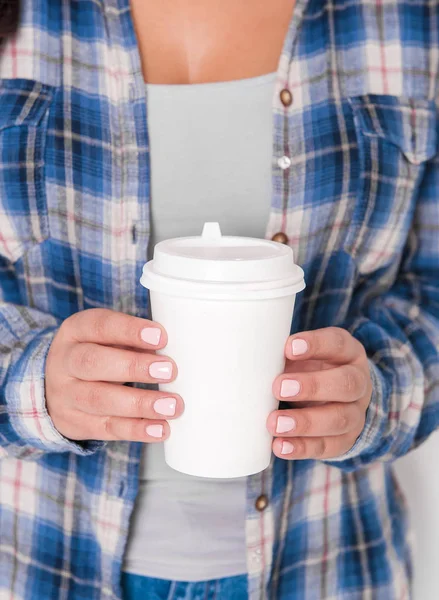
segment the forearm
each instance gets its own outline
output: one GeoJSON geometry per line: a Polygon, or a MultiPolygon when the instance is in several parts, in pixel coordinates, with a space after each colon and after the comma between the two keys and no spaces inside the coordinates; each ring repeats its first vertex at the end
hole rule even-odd
{"type": "Polygon", "coordinates": [[[339,466],[349,470],[379,460],[390,461],[398,458],[417,446],[433,431],[439,427],[439,303],[436,298],[435,281],[431,286],[423,284],[429,290],[423,293],[417,285],[417,298],[401,281],[388,293],[370,303],[361,316],[349,324],[351,332],[364,346],[368,355],[373,385],[373,393],[366,417],[366,424],[363,432],[350,452],[339,460],[339,466]]]}
{"type": "Polygon", "coordinates": [[[45,367],[47,354],[60,323],[56,318],[40,311],[14,304],[2,302],[0,308],[0,449],[1,455],[25,458],[35,458],[46,452],[59,452],[72,451],[82,455],[92,450],[68,440],[57,431],[47,411],[45,395],[45,367]]]}

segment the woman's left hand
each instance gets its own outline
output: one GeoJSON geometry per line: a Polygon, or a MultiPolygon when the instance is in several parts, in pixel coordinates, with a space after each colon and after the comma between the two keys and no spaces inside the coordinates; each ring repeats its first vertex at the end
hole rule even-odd
{"type": "Polygon", "coordinates": [[[275,437],[273,444],[273,452],[279,457],[286,459],[329,459],[339,457],[350,450],[363,430],[372,392],[372,385],[367,357],[364,347],[344,329],[332,327],[298,334],[288,338],[286,346],[286,371],[275,380],[273,390],[277,399],[291,403],[291,409],[274,411],[268,418],[268,429],[275,437]]]}

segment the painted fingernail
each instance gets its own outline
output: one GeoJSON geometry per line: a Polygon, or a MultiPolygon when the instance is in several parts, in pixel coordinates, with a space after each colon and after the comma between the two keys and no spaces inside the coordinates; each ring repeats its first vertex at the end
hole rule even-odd
{"type": "Polygon", "coordinates": [[[280,393],[282,398],[293,397],[297,395],[300,391],[300,383],[296,380],[286,379],[282,381],[281,387],[281,391],[280,393]]]}
{"type": "Polygon", "coordinates": [[[305,354],[308,350],[308,344],[305,340],[301,339],[294,339],[292,342],[292,355],[297,356],[305,354]]]}
{"type": "Polygon", "coordinates": [[[153,327],[146,327],[141,332],[141,339],[148,344],[156,346],[159,344],[162,332],[159,328],[153,327]]]}
{"type": "Polygon", "coordinates": [[[173,367],[171,362],[161,361],[152,363],[149,367],[149,372],[150,376],[156,379],[167,380],[171,379],[173,367]]]}
{"type": "Polygon", "coordinates": [[[160,398],[154,402],[154,411],[161,415],[170,417],[175,415],[176,411],[176,402],[175,398],[160,398]]]}
{"type": "Polygon", "coordinates": [[[151,424],[153,425],[148,425],[146,428],[146,432],[150,437],[157,438],[162,438],[163,436],[163,425],[157,424],[151,424]]]}
{"type": "Polygon", "coordinates": [[[281,455],[285,455],[290,454],[294,451],[294,446],[291,442],[287,441],[282,441],[281,455]]]}
{"type": "Polygon", "coordinates": [[[276,433],[280,434],[288,432],[295,429],[296,425],[296,423],[294,419],[290,417],[286,416],[279,416],[277,420],[276,433]]]}

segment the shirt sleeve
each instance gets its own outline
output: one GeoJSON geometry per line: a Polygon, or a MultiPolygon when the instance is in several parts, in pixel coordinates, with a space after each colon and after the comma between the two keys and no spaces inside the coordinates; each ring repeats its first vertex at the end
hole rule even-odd
{"type": "Polygon", "coordinates": [[[102,446],[101,442],[76,443],[65,438],[57,431],[47,411],[45,395],[45,370],[46,360],[50,345],[61,322],[49,315],[34,309],[10,303],[4,301],[11,278],[5,268],[0,268],[0,456],[11,456],[21,458],[37,458],[46,452],[72,452],[82,455],[90,454],[102,446]]]}
{"type": "Polygon", "coordinates": [[[439,427],[439,156],[435,157],[427,166],[420,189],[411,229],[395,282],[390,289],[380,293],[381,281],[379,277],[365,283],[361,292],[355,295],[347,327],[350,331],[364,346],[368,355],[373,388],[372,398],[367,412],[365,428],[354,446],[347,454],[330,462],[349,471],[378,460],[391,461],[405,454],[426,439],[430,433],[439,427]]]}

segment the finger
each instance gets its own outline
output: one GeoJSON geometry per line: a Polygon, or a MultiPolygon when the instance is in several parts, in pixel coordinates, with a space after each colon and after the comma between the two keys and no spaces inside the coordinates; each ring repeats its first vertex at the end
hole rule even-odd
{"type": "Polygon", "coordinates": [[[145,349],[149,348],[158,349],[165,347],[167,340],[166,332],[160,324],[144,319],[105,309],[91,309],[74,314],[65,321],[64,325],[72,341],[96,343],[104,345],[145,349]]]}
{"type": "Polygon", "coordinates": [[[285,349],[286,357],[290,360],[302,360],[317,359],[330,361],[336,364],[346,364],[354,361],[365,352],[362,344],[351,335],[348,331],[341,328],[332,327],[317,330],[304,332],[291,336],[287,341],[285,349]]]}
{"type": "Polygon", "coordinates": [[[278,376],[273,385],[273,393],[277,399],[287,401],[300,401],[307,400],[319,402],[326,401],[353,402],[358,400],[366,394],[368,385],[368,377],[361,368],[354,365],[347,364],[339,367],[318,372],[286,374],[278,376]]]}
{"type": "Polygon", "coordinates": [[[326,370],[326,369],[335,367],[334,365],[321,360],[315,360],[311,359],[309,360],[292,362],[294,361],[287,360],[285,366],[285,373],[291,373],[310,372],[326,370]]]}
{"type": "Polygon", "coordinates": [[[182,415],[184,408],[183,401],[180,396],[158,391],[138,389],[115,384],[99,382],[87,382],[76,380],[71,389],[74,396],[74,408],[88,414],[104,416],[108,415],[131,418],[156,419],[172,419],[182,415]]]}
{"type": "Polygon", "coordinates": [[[124,441],[135,441],[147,443],[151,443],[163,441],[169,437],[170,431],[169,424],[163,420],[134,419],[112,416],[105,416],[101,417],[95,416],[89,416],[89,439],[108,441],[113,441],[117,440],[124,441]]]}
{"type": "Polygon", "coordinates": [[[338,436],[353,431],[361,431],[364,420],[364,411],[358,403],[347,404],[339,403],[330,403],[323,405],[319,405],[309,408],[275,411],[270,414],[267,421],[267,427],[272,435],[286,437],[307,437],[338,436]]]}
{"type": "Polygon", "coordinates": [[[86,381],[130,382],[145,383],[170,382],[177,376],[177,368],[175,364],[170,358],[149,353],[132,351],[113,348],[90,343],[73,344],[68,359],[67,369],[70,376],[86,381]]]}
{"type": "Polygon", "coordinates": [[[309,438],[298,438],[290,439],[276,438],[273,442],[273,453],[280,458],[297,460],[310,459],[318,460],[335,458],[341,456],[347,452],[353,447],[356,438],[353,438],[351,434],[346,434],[341,436],[309,438]]]}

